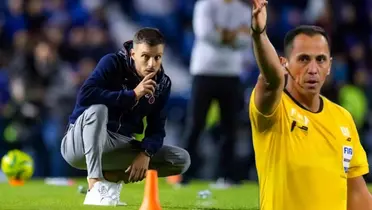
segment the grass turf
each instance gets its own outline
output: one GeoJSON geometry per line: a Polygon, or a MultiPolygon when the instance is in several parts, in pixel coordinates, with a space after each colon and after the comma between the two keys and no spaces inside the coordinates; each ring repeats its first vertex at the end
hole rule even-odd
{"type": "MultiPolygon", "coordinates": [[[[144,191],[144,182],[124,186],[121,195],[121,200],[127,202],[128,206],[120,207],[106,207],[86,206],[82,205],[85,195],[78,192],[78,185],[86,186],[85,179],[79,179],[73,186],[60,186],[46,185],[44,181],[38,180],[30,181],[23,186],[19,187],[15,187],[11,186],[7,183],[0,183],[0,210],[56,210],[77,209],[81,210],[96,209],[111,209],[116,208],[130,210],[138,210],[142,202],[144,191]]],[[[159,179],[159,195],[161,206],[163,210],[182,210],[186,209],[191,210],[215,210],[222,209],[227,210],[231,209],[250,210],[258,210],[258,187],[256,183],[247,183],[240,187],[223,190],[214,190],[209,188],[207,182],[197,182],[185,187],[179,189],[175,189],[166,183],[164,179],[159,179]],[[208,189],[213,193],[210,199],[200,199],[197,195],[199,191],[208,189]]],[[[368,187],[372,192],[372,184],[368,187]]]]}
{"type": "MultiPolygon", "coordinates": [[[[88,209],[110,209],[115,208],[133,210],[138,210],[142,202],[144,191],[144,182],[134,184],[124,185],[121,195],[121,200],[127,203],[129,206],[119,207],[106,207],[86,206],[82,205],[85,195],[78,192],[78,186],[82,185],[86,186],[86,181],[83,179],[78,179],[75,185],[69,186],[61,186],[47,185],[41,180],[35,180],[27,182],[24,186],[18,187],[11,186],[7,183],[0,183],[0,210],[56,210],[77,209],[81,210],[88,209]]],[[[213,210],[216,209],[235,209],[258,210],[258,187],[256,183],[247,183],[240,187],[223,190],[217,190],[209,189],[207,182],[196,182],[186,187],[176,189],[166,183],[164,179],[159,179],[159,196],[162,209],[182,210],[186,209],[190,210],[197,209],[213,210]],[[213,193],[210,199],[201,199],[197,196],[199,191],[208,189],[213,193]]]]}

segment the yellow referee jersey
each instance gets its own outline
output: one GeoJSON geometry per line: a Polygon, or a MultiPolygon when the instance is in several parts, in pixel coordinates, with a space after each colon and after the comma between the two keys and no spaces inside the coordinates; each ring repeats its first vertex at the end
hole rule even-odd
{"type": "Polygon", "coordinates": [[[357,177],[368,173],[369,169],[366,154],[360,143],[359,136],[352,118],[348,111],[325,98],[321,96],[321,109],[315,113],[307,110],[293,99],[288,92],[283,91],[280,103],[273,113],[268,116],[259,112],[254,103],[255,89],[251,96],[249,113],[252,125],[252,134],[259,180],[260,196],[260,210],[347,210],[347,178],[357,177]]]}

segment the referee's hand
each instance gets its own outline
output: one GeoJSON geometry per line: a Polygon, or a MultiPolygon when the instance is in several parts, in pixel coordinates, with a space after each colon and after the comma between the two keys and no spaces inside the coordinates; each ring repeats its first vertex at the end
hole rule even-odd
{"type": "Polygon", "coordinates": [[[252,26],[251,26],[254,31],[259,32],[263,31],[265,29],[267,22],[267,13],[266,6],[268,3],[268,1],[266,0],[251,0],[253,1],[252,14],[252,26]]]}
{"type": "Polygon", "coordinates": [[[143,79],[137,86],[134,90],[134,91],[136,95],[136,100],[138,100],[143,96],[147,94],[149,94],[153,95],[154,91],[155,93],[156,82],[153,80],[152,79],[155,75],[157,73],[153,72],[145,76],[143,79]]]}

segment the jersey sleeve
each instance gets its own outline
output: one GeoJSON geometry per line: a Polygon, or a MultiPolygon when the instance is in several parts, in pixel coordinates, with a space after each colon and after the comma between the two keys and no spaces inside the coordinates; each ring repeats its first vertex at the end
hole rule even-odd
{"type": "Polygon", "coordinates": [[[252,126],[252,128],[257,129],[259,133],[265,131],[274,125],[279,119],[283,108],[283,104],[281,100],[274,110],[270,115],[266,115],[260,112],[257,108],[254,101],[255,96],[256,92],[254,87],[251,95],[249,105],[249,115],[252,126]]]}
{"type": "Polygon", "coordinates": [[[352,178],[364,175],[368,173],[369,173],[369,166],[366,153],[364,149],[361,144],[357,130],[354,122],[350,114],[350,119],[352,126],[351,140],[353,141],[353,156],[350,163],[350,167],[348,173],[348,178],[352,178]]]}

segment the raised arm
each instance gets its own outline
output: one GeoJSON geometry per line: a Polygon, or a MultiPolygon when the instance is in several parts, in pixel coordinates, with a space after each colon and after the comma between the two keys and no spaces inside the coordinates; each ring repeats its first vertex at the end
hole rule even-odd
{"type": "Polygon", "coordinates": [[[281,93],[284,87],[284,72],[277,53],[270,41],[266,33],[267,15],[267,8],[266,10],[267,1],[263,0],[253,0],[252,15],[252,30],[251,30],[254,52],[258,66],[260,70],[260,74],[255,89],[255,95],[254,102],[258,110],[265,115],[271,115],[279,103],[281,97],[281,93]]]}

